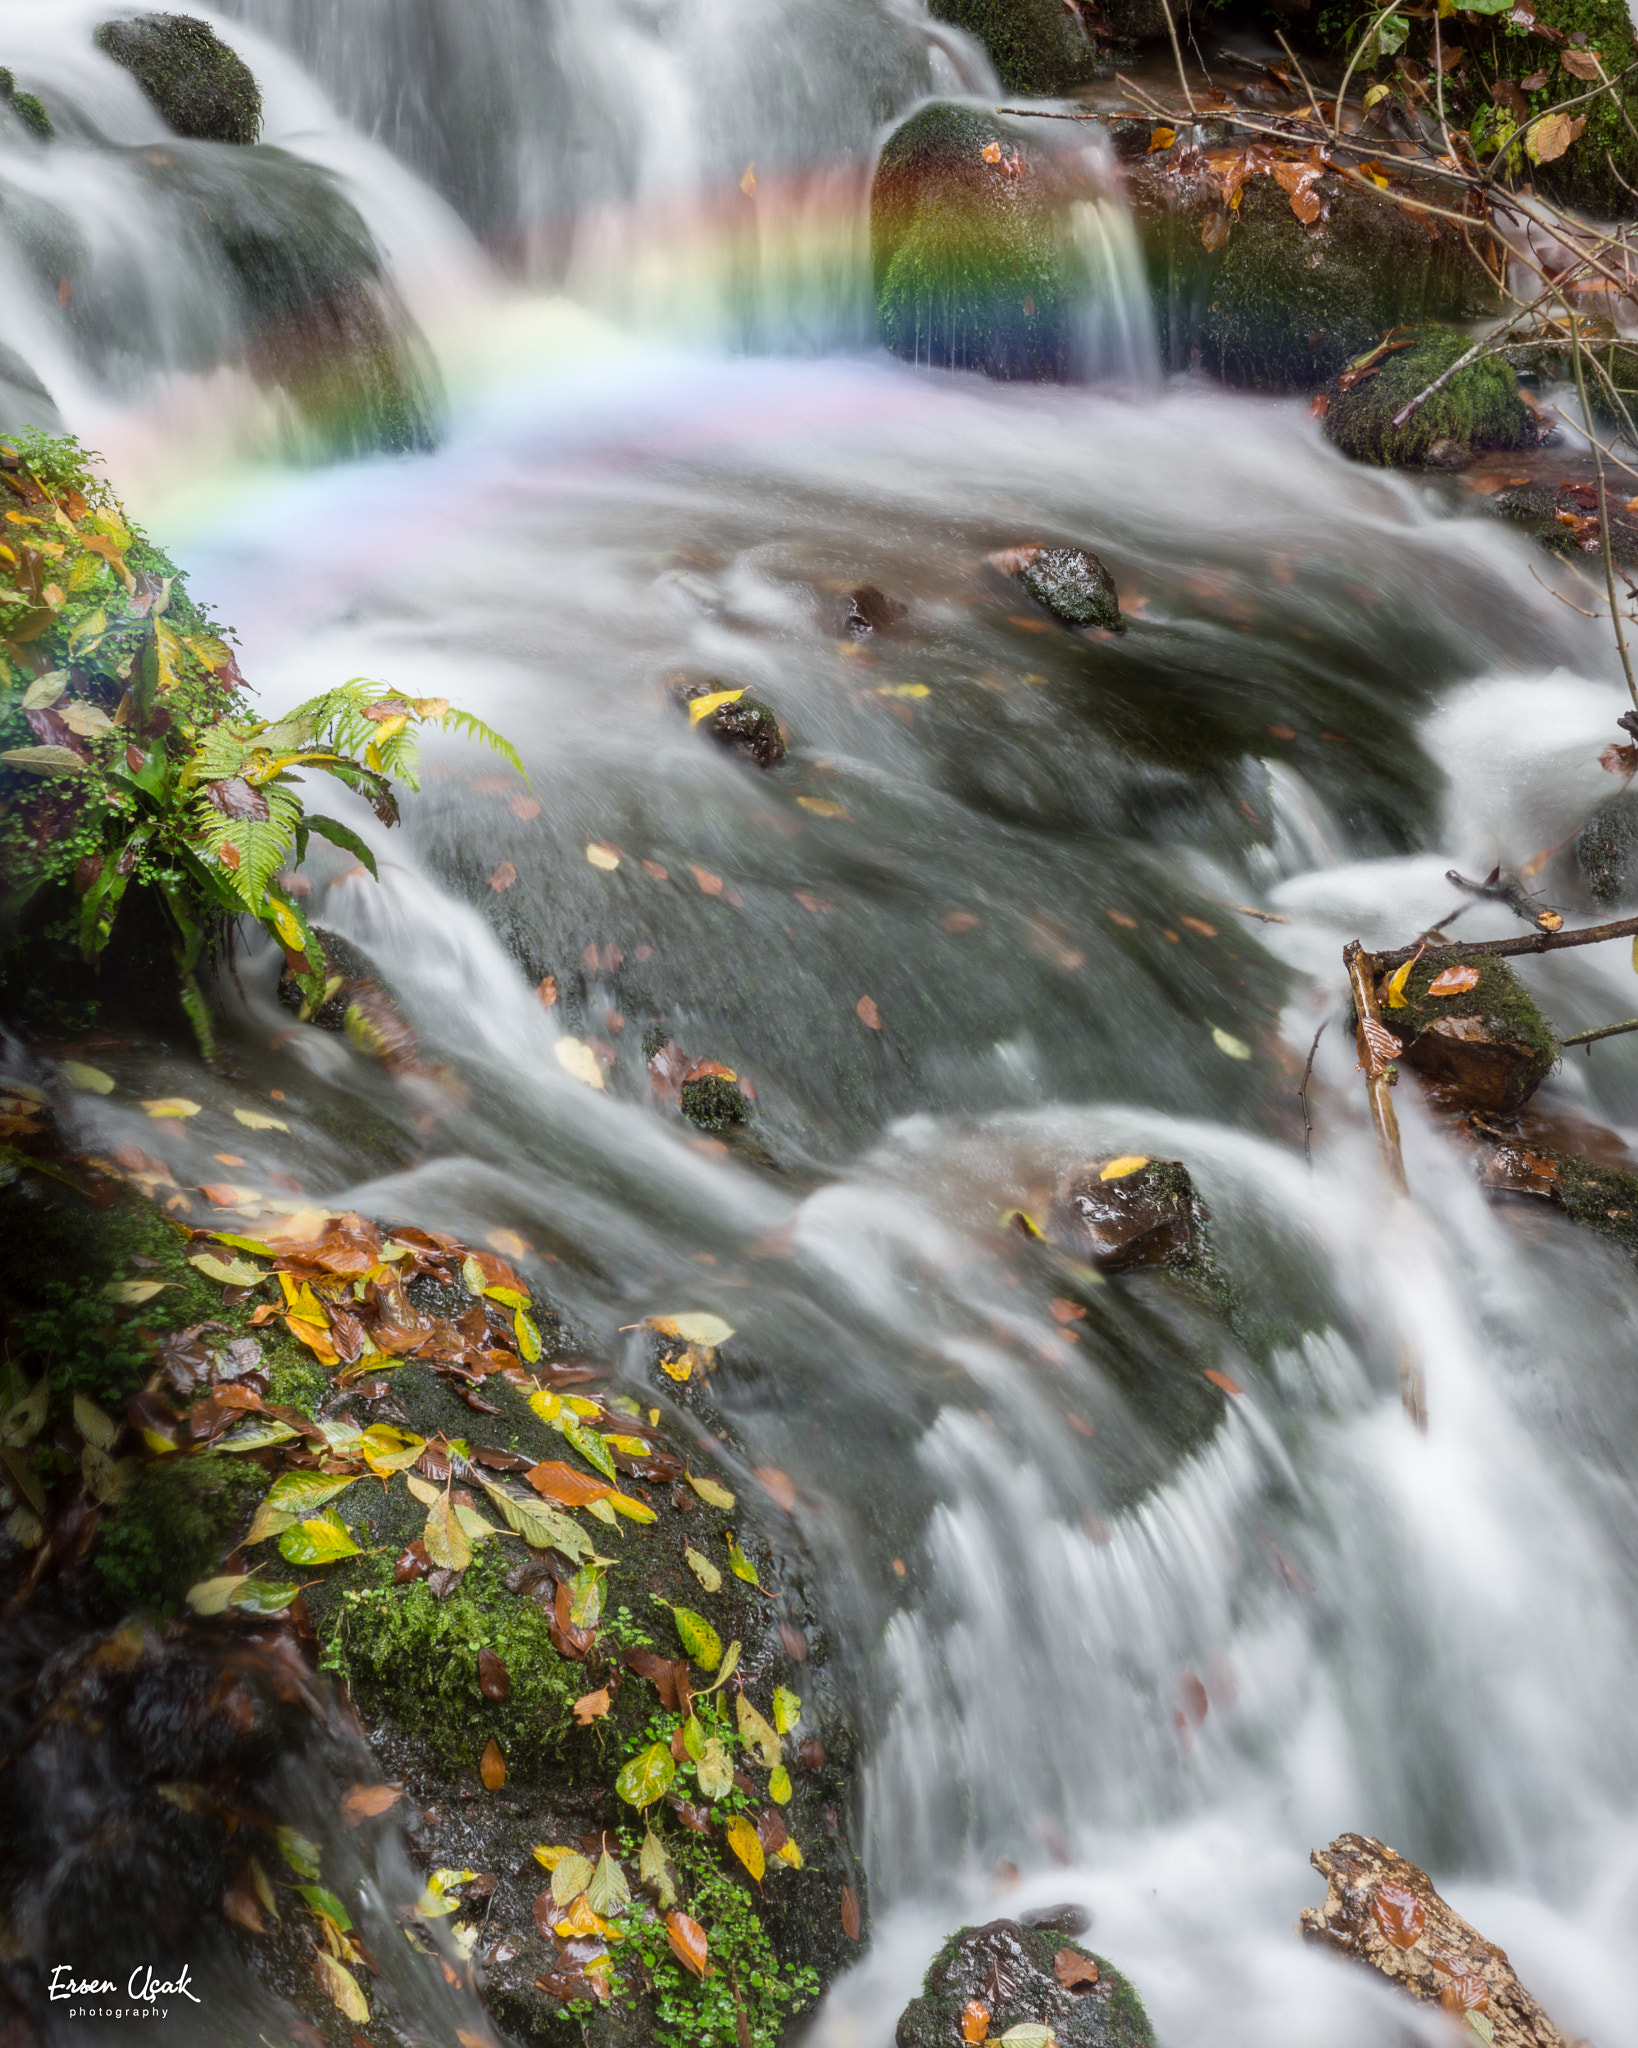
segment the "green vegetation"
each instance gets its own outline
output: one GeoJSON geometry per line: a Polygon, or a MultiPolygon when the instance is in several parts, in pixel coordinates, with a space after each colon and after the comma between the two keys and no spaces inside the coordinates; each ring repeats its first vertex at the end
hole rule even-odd
{"type": "Polygon", "coordinates": [[[1353,459],[1392,467],[1423,463],[1436,442],[1451,441],[1465,452],[1517,446],[1530,423],[1512,367],[1498,357],[1488,357],[1465,368],[1421,406],[1401,428],[1393,425],[1393,416],[1470,348],[1471,338],[1456,330],[1435,330],[1418,339],[1414,347],[1383,354],[1373,366],[1374,349],[1364,358],[1360,380],[1348,389],[1333,388],[1324,421],[1324,434],[1353,459]]]}
{"type": "Polygon", "coordinates": [[[680,1105],[683,1116],[702,1131],[714,1132],[747,1121],[749,1112],[744,1096],[736,1083],[721,1075],[706,1075],[696,1080],[683,1083],[680,1090],[680,1105]]]}
{"type": "Polygon", "coordinates": [[[233,1456],[176,1454],[138,1469],[116,1503],[99,1539],[95,1565],[109,1590],[127,1610],[171,1613],[180,1610],[189,1588],[210,1574],[266,1488],[267,1476],[254,1464],[233,1456]]]}
{"type": "Polygon", "coordinates": [[[262,128],[262,104],[259,86],[248,66],[204,21],[181,15],[147,14],[102,23],[93,34],[96,45],[133,76],[175,134],[183,137],[243,145],[256,143],[262,128]]]}
{"type": "Polygon", "coordinates": [[[1456,1016],[1479,1016],[1491,1036],[1528,1047],[1550,1066],[1561,1056],[1557,1040],[1535,1001],[1504,957],[1448,946],[1413,963],[1402,989],[1404,1008],[1387,1003],[1382,1009],[1383,1022],[1408,1044],[1432,1022],[1456,1016]],[[1479,980],[1472,988],[1452,996],[1429,997],[1428,987],[1440,974],[1457,967],[1477,969],[1479,980]]]}
{"type": "Polygon", "coordinates": [[[970,33],[985,49],[1003,86],[1011,92],[1041,95],[1059,95],[1098,76],[1100,69],[1095,45],[1058,0],[931,0],[930,13],[970,33]]]}
{"type": "Polygon", "coordinates": [[[31,129],[43,139],[51,139],[54,131],[48,110],[36,95],[18,89],[10,69],[0,65],[0,102],[6,105],[31,129]]]}

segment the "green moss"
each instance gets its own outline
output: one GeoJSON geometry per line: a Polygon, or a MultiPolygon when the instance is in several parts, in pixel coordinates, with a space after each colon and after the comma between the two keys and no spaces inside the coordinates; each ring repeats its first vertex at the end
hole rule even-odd
{"type": "Polygon", "coordinates": [[[1057,0],[930,0],[929,13],[970,33],[985,49],[1003,86],[1010,92],[1044,95],[1061,94],[1100,75],[1096,46],[1057,0]]]}
{"type": "Polygon", "coordinates": [[[1611,1241],[1638,1265],[1638,1173],[1599,1166],[1584,1157],[1559,1155],[1558,1174],[1553,1196],[1570,1219],[1611,1241]]]}
{"type": "Polygon", "coordinates": [[[241,145],[255,143],[261,131],[262,107],[259,85],[246,63],[205,22],[182,15],[152,14],[105,22],[93,33],[97,46],[131,73],[173,131],[179,136],[241,145]]]}
{"type": "Polygon", "coordinates": [[[937,366],[975,369],[998,378],[1064,378],[1074,365],[1076,317],[1085,291],[1084,275],[1067,234],[1052,170],[1011,127],[969,108],[937,104],[922,109],[888,138],[872,188],[872,245],[879,337],[889,350],[909,360],[937,366]],[[986,147],[1001,153],[994,162],[984,160],[986,147]]]}
{"type": "Polygon", "coordinates": [[[1448,946],[1426,954],[1412,966],[1403,990],[1405,1008],[1383,1003],[1382,1016],[1389,1028],[1407,1044],[1436,1019],[1479,1015],[1492,1035],[1526,1044],[1551,1064],[1561,1056],[1558,1042],[1532,996],[1503,957],[1448,946]],[[1428,997],[1428,985],[1441,973],[1457,965],[1477,968],[1480,979],[1472,989],[1453,997],[1428,997]]]}
{"type": "Polygon", "coordinates": [[[95,1564],[110,1592],[127,1610],[178,1611],[190,1586],[210,1575],[269,1483],[260,1466],[226,1455],[192,1456],[179,1453],[138,1471],[102,1529],[95,1564]]]}
{"type": "MultiPolygon", "coordinates": [[[[557,1755],[572,1724],[569,1708],[586,1688],[581,1668],[561,1657],[552,1645],[547,1617],[536,1601],[506,1593],[502,1582],[513,1560],[492,1540],[445,1599],[435,1598],[424,1580],[394,1586],[392,1556],[377,1556],[360,1565],[352,1584],[331,1588],[318,1619],[323,1667],[340,1675],[367,1710],[424,1739],[439,1768],[452,1773],[473,1771],[490,1737],[498,1739],[512,1774],[533,1771],[557,1755]],[[505,1701],[488,1701],[479,1689],[477,1659],[481,1648],[492,1649],[507,1664],[512,1690],[505,1701]]],[[[340,1509],[350,1519],[354,1499],[346,1495],[340,1509]]]]}
{"type": "Polygon", "coordinates": [[[26,91],[18,91],[8,96],[8,104],[27,126],[43,139],[50,140],[55,132],[48,110],[38,96],[26,91]]]}
{"type": "Polygon", "coordinates": [[[269,1372],[269,1405],[294,1407],[311,1417],[315,1415],[332,1388],[331,1376],[304,1347],[293,1344],[273,1361],[269,1372]]]}
{"type": "Polygon", "coordinates": [[[1447,439],[1466,451],[1516,447],[1527,432],[1530,417],[1518,392],[1515,372],[1505,361],[1492,357],[1468,366],[1421,406],[1401,428],[1393,425],[1393,416],[1472,347],[1470,336],[1455,330],[1433,330],[1411,348],[1387,355],[1379,367],[1348,391],[1332,390],[1323,428],[1327,437],[1352,459],[1391,466],[1422,464],[1435,443],[1447,439]]]}
{"type": "Polygon", "coordinates": [[[719,1131],[747,1120],[749,1112],[744,1096],[736,1084],[719,1075],[707,1075],[697,1080],[683,1083],[680,1092],[680,1105],[683,1116],[701,1130],[719,1131]]]}
{"type": "Polygon", "coordinates": [[[1396,324],[1464,314],[1479,285],[1478,272],[1456,234],[1434,233],[1399,208],[1344,190],[1329,176],[1318,188],[1331,205],[1329,220],[1310,231],[1293,216],[1287,196],[1272,179],[1255,178],[1246,186],[1202,315],[1199,344],[1203,367],[1237,387],[1271,391],[1314,390],[1396,324]]]}
{"type": "Polygon", "coordinates": [[[1607,800],[1589,817],[1574,841],[1576,866],[1596,903],[1606,905],[1623,901],[1638,885],[1638,792],[1626,790],[1607,800]]]}

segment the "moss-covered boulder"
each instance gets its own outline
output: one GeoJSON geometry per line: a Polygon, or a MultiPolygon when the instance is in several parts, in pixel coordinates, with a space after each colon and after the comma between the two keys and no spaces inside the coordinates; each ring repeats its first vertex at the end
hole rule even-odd
{"type": "Polygon", "coordinates": [[[1064,379],[1077,366],[1080,318],[1089,286],[1066,219],[1071,192],[1056,158],[1023,124],[963,106],[937,102],[920,110],[890,135],[879,160],[871,191],[871,239],[878,336],[890,351],[915,363],[978,370],[998,379],[1064,379]]]}
{"type": "Polygon", "coordinates": [[[1330,388],[1322,427],[1327,438],[1353,459],[1385,466],[1450,466],[1450,461],[1484,450],[1515,448],[1533,433],[1529,410],[1519,396],[1514,368],[1498,357],[1487,357],[1462,369],[1399,427],[1393,417],[1472,347],[1471,337],[1457,330],[1437,329],[1420,336],[1407,348],[1383,343],[1341,373],[1330,388]]]}
{"type": "Polygon", "coordinates": [[[1413,189],[1394,202],[1371,196],[1292,152],[1251,171],[1231,209],[1218,176],[1197,152],[1176,144],[1135,160],[1127,172],[1134,216],[1145,254],[1164,356],[1174,369],[1198,366],[1238,388],[1269,391],[1315,390],[1394,326],[1469,317],[1493,303],[1494,286],[1469,253],[1457,228],[1416,209],[1413,189]],[[1306,224],[1293,209],[1293,197],[1318,209],[1306,224]]]}
{"type": "Polygon", "coordinates": [[[1402,1041],[1404,1061],[1428,1081],[1446,1106],[1502,1113],[1516,1111],[1540,1085],[1559,1058],[1558,1042],[1535,1002],[1504,958],[1450,946],[1418,958],[1397,990],[1385,976],[1380,993],[1384,1023],[1402,1041]]]}
{"type": "Polygon", "coordinates": [[[1638,791],[1624,790],[1605,801],[1584,824],[1574,841],[1574,856],[1577,869],[1593,900],[1600,905],[1615,905],[1638,893],[1638,791]]]}
{"type": "Polygon", "coordinates": [[[1158,1265],[1186,1266],[1199,1263],[1205,1255],[1205,1215],[1186,1167],[1179,1161],[1158,1161],[1127,1156],[1088,1162],[1071,1169],[1060,1181],[1050,1214],[1049,1234],[1065,1253],[1104,1273],[1158,1265]]]}
{"type": "Polygon", "coordinates": [[[1032,546],[1010,550],[993,559],[1032,599],[1062,623],[1075,628],[1092,627],[1115,632],[1123,630],[1117,590],[1112,576],[1099,558],[1081,547],[1032,546]]]}
{"type": "Polygon", "coordinates": [[[141,14],[103,22],[93,33],[97,47],[132,75],[175,134],[183,137],[242,145],[257,142],[262,127],[261,91],[250,68],[204,21],[183,15],[141,14]]]}
{"type": "Polygon", "coordinates": [[[1012,92],[1041,95],[1061,94],[1099,75],[1097,48],[1078,17],[1057,0],[930,0],[929,13],[970,33],[984,47],[1004,88],[1012,92]]]}
{"type": "Polygon", "coordinates": [[[927,1971],[922,1992],[901,2014],[895,2032],[896,2048],[944,2048],[974,2038],[1001,2039],[1014,2027],[1045,2027],[1061,2048],[1150,2048],[1155,2036],[1136,1990],[1112,1965],[1058,1930],[1000,1918],[982,1926],[962,1928],[947,1941],[927,1971]],[[977,2033],[975,2007],[983,2007],[985,2033],[977,2033]]]}
{"type": "Polygon", "coordinates": [[[37,95],[18,88],[13,73],[6,67],[0,65],[0,104],[10,111],[26,129],[41,139],[50,140],[54,132],[49,112],[37,95]]]}

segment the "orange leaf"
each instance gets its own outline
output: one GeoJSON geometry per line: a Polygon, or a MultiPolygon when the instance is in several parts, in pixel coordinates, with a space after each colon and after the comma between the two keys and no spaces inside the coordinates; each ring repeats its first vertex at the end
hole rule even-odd
{"type": "Polygon", "coordinates": [[[1390,1943],[1401,1951],[1415,1946],[1425,1924],[1425,1910],[1421,1899],[1406,1887],[1391,1882],[1379,1886],[1372,1899],[1373,1914],[1390,1943]]]}
{"type": "Polygon", "coordinates": [[[500,1790],[506,1782],[507,1771],[504,1757],[497,1740],[491,1737],[483,1753],[480,1763],[480,1776],[485,1789],[492,1792],[500,1790]]]}
{"type": "Polygon", "coordinates": [[[489,885],[498,893],[503,892],[511,887],[517,880],[517,870],[512,863],[503,861],[489,878],[489,885]]]}
{"type": "Polygon", "coordinates": [[[607,1715],[610,1708],[610,1695],[606,1686],[579,1698],[573,1705],[573,1711],[579,1726],[589,1727],[595,1719],[607,1715]]]}
{"type": "Polygon", "coordinates": [[[980,153],[983,161],[992,164],[1000,162],[1001,148],[999,142],[992,140],[983,145],[980,153]]]}
{"type": "Polygon", "coordinates": [[[539,984],[536,991],[537,997],[542,1006],[546,1008],[554,1007],[558,1000],[558,985],[554,975],[547,974],[539,984]]]}
{"type": "Polygon", "coordinates": [[[1060,1986],[1071,1990],[1094,1985],[1099,1981],[1098,1965],[1087,1957],[1072,1949],[1066,1947],[1059,1950],[1054,1957],[1054,1974],[1060,1986]]]}
{"type": "Polygon", "coordinates": [[[1137,920],[1118,910],[1110,909],[1107,913],[1111,921],[1123,928],[1134,930],[1139,928],[1137,920]]]}
{"type": "Polygon", "coordinates": [[[840,1901],[840,1916],[843,1929],[850,1940],[858,1941],[861,1933],[861,1917],[857,1895],[852,1885],[843,1885],[840,1901]]]}
{"type": "Polygon", "coordinates": [[[672,1911],[665,1916],[668,1944],[678,1960],[697,1977],[704,1978],[708,1969],[708,1940],[704,1929],[689,1916],[679,1911],[672,1911]]]}
{"type": "Polygon", "coordinates": [[[1228,1395],[1240,1395],[1243,1390],[1231,1377],[1213,1369],[1205,1369],[1205,1377],[1228,1395]]]}
{"type": "Polygon", "coordinates": [[[568,1506],[582,1506],[609,1497],[615,1489],[603,1481],[595,1479],[560,1461],[546,1461],[530,1469],[525,1475],[528,1482],[546,1497],[568,1506]]]}
{"type": "MultiPolygon", "coordinates": [[[[1183,915],[1180,921],[1184,927],[1201,937],[1214,938],[1218,935],[1216,927],[1203,920],[1183,915]]],[[[1295,735],[1284,729],[1284,736],[1294,737],[1295,735]]]]}
{"type": "Polygon", "coordinates": [[[1159,125],[1152,130],[1148,146],[1148,153],[1170,149],[1176,141],[1176,131],[1171,126],[1159,125]]]}
{"type": "Polygon", "coordinates": [[[869,1029],[878,1030],[883,1028],[879,1010],[873,999],[867,995],[860,998],[855,1007],[857,1016],[869,1029]]]}
{"type": "Polygon", "coordinates": [[[357,1827],[365,1819],[375,1817],[388,1810],[403,1797],[404,1788],[401,1784],[388,1782],[374,1785],[354,1784],[343,1796],[341,1803],[341,1814],[349,1827],[357,1827]]]}
{"type": "Polygon", "coordinates": [[[796,1505],[796,1493],[792,1482],[786,1473],[779,1468],[767,1467],[756,1467],[755,1475],[771,1499],[787,1513],[793,1512],[796,1505]]]}
{"type": "Polygon", "coordinates": [[[718,896],[722,894],[724,885],[721,877],[697,865],[690,864],[690,870],[694,876],[701,892],[711,896],[718,896]]]}
{"type": "Polygon", "coordinates": [[[1322,393],[1314,396],[1309,409],[1312,417],[1322,418],[1329,412],[1331,401],[1327,394],[1322,393]]]}
{"type": "Polygon", "coordinates": [[[1429,985],[1426,993],[1430,996],[1446,997],[1462,993],[1475,987],[1480,979],[1480,970],[1471,966],[1458,966],[1444,969],[1429,985]]]}
{"type": "Polygon", "coordinates": [[[988,2008],[978,2000],[968,2000],[964,2006],[961,2017],[961,2028],[962,2040],[969,2045],[981,2043],[987,2038],[990,2016],[988,2008]]]}

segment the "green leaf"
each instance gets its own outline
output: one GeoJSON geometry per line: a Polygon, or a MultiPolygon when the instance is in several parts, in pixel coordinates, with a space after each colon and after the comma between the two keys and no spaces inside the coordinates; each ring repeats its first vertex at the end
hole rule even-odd
{"type": "Polygon", "coordinates": [[[760,1586],[760,1581],[755,1567],[741,1550],[731,1530],[726,1536],[731,1570],[736,1577],[754,1586],[760,1586]]]}
{"type": "Polygon", "coordinates": [[[361,1549],[335,1510],[326,1510],[323,1515],[305,1520],[286,1530],[279,1536],[279,1551],[287,1561],[301,1565],[324,1565],[361,1553],[361,1549]]]}
{"type": "Polygon", "coordinates": [[[604,1570],[598,1563],[587,1563],[580,1568],[569,1583],[570,1597],[570,1621],[575,1626],[594,1628],[601,1616],[604,1570]]]}
{"type": "Polygon", "coordinates": [[[78,754],[63,746],[50,744],[15,748],[0,752],[0,762],[24,772],[46,777],[84,775],[87,771],[87,764],[78,754]]]}
{"type": "Polygon", "coordinates": [[[619,1473],[601,1437],[589,1429],[572,1413],[566,1411],[558,1424],[566,1439],[584,1459],[606,1478],[615,1484],[619,1483],[619,1473]]]}
{"type": "Polygon", "coordinates": [[[769,1796],[776,1804],[783,1805],[788,1804],[793,1795],[792,1781],[788,1769],[781,1763],[772,1771],[769,1781],[769,1796]]]}
{"type": "Polygon", "coordinates": [[[254,1577],[231,1595],[229,1604],[252,1614],[268,1616],[284,1612],[299,1595],[301,1588],[293,1583],[269,1581],[254,1577]]]}
{"type": "Polygon", "coordinates": [[[592,1864],[582,1853],[570,1853],[555,1864],[551,1874],[551,1889],[554,1905],[565,1908],[577,1897],[588,1889],[594,1874],[592,1864]]]}
{"type": "Polygon", "coordinates": [[[659,1604],[670,1608],[678,1635],[688,1656],[708,1672],[715,1671],[722,1658],[722,1644],[717,1632],[705,1618],[692,1610],[660,1600],[659,1604]]]}
{"type": "Polygon", "coordinates": [[[320,1846],[290,1826],[282,1825],[276,1828],[276,1839],[286,1862],[299,1878],[315,1881],[320,1873],[320,1846]]]}
{"type": "Polygon", "coordinates": [[[798,1724],[801,1718],[802,1704],[800,1697],[785,1687],[776,1687],[773,1696],[773,1717],[775,1727],[782,1735],[791,1732],[798,1724]]]}
{"type": "Polygon", "coordinates": [[[198,1583],[189,1589],[186,1596],[187,1602],[194,1612],[205,1617],[215,1616],[225,1611],[233,1594],[249,1582],[248,1574],[218,1576],[198,1583]]]}
{"type": "Polygon", "coordinates": [[[359,2025],[367,2024],[370,2016],[368,2002],[353,1973],[322,1948],[315,1948],[313,1954],[314,1967],[322,1974],[322,1988],[346,2018],[359,2025]]]}
{"type": "Polygon", "coordinates": [[[470,713],[452,709],[444,714],[441,722],[443,730],[463,733],[484,743],[503,758],[522,778],[527,785],[530,780],[526,768],[512,745],[504,737],[470,713]]]}
{"type": "Polygon", "coordinates": [[[697,1477],[690,1472],[687,1476],[689,1485],[699,1498],[708,1504],[731,1512],[736,1504],[736,1496],[714,1479],[697,1477]]]}
{"type": "Polygon", "coordinates": [[[331,1920],[341,1933],[351,1931],[353,1924],[346,1907],[334,1893],[321,1886],[301,1883],[294,1888],[309,1907],[331,1920]]]}
{"type": "Polygon", "coordinates": [[[290,1440],[298,1434],[293,1427],[273,1417],[253,1416],[217,1441],[213,1448],[217,1452],[250,1452],[290,1440]]]}
{"type": "Polygon", "coordinates": [[[572,1560],[578,1561],[592,1555],[593,1546],[583,1530],[565,1514],[537,1500],[520,1498],[473,1473],[512,1530],[536,1548],[557,1548],[572,1560]]]}
{"type": "Polygon", "coordinates": [[[442,1495],[429,1509],[423,1537],[428,1555],[434,1566],[457,1571],[464,1571],[472,1562],[472,1552],[469,1540],[457,1519],[447,1495],[442,1495]]]}
{"type": "Polygon", "coordinates": [[[355,1483],[356,1475],[333,1475],[301,1471],[285,1473],[275,1480],[265,1499],[265,1505],[276,1511],[303,1517],[333,1500],[355,1483]]]}
{"type": "Polygon", "coordinates": [[[676,1769],[667,1743],[660,1742],[652,1745],[630,1760],[621,1770],[616,1781],[616,1791],[622,1800],[642,1811],[662,1799],[675,1778],[676,1769]]]}
{"type": "Polygon", "coordinates": [[[210,1252],[196,1252],[188,1255],[188,1263],[207,1277],[221,1284],[237,1287],[250,1287],[258,1284],[267,1277],[266,1270],[243,1258],[229,1259],[210,1252]]]}
{"type": "Polygon", "coordinates": [[[117,1436],[120,1425],[82,1394],[75,1394],[72,1409],[74,1424],[85,1441],[106,1452],[110,1450],[117,1436]]]}
{"type": "Polygon", "coordinates": [[[368,844],[348,828],[322,814],[307,813],[303,821],[306,829],[323,837],[344,851],[351,853],[366,869],[373,879],[380,880],[376,860],[368,844]]]}
{"type": "Polygon", "coordinates": [[[71,1086],[82,1091],[103,1095],[111,1093],[115,1084],[112,1077],[96,1067],[74,1060],[65,1060],[62,1064],[62,1071],[71,1086]]]}
{"type": "Polygon", "coordinates": [[[690,1760],[697,1763],[704,1749],[705,1738],[702,1725],[697,1715],[691,1711],[683,1722],[681,1730],[685,1751],[690,1760]]]}
{"type": "Polygon", "coordinates": [[[632,1901],[628,1882],[621,1867],[605,1849],[586,1888],[587,1899],[594,1913],[606,1918],[612,1918],[626,1910],[632,1901]]]}

